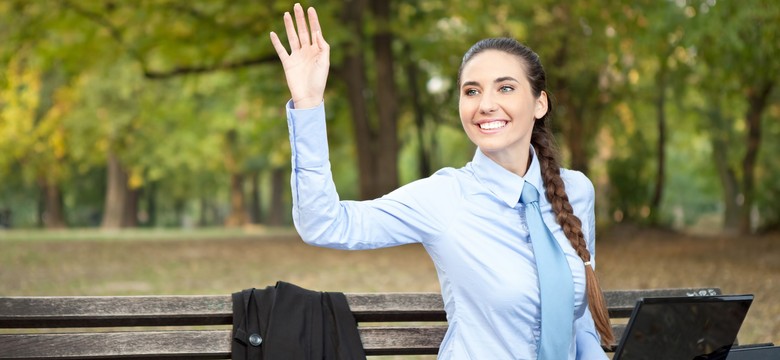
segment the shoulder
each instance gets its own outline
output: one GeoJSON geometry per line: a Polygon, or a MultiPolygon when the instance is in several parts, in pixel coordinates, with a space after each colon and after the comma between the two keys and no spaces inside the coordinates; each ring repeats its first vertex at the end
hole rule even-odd
{"type": "Polygon", "coordinates": [[[567,194],[570,199],[593,199],[595,196],[595,189],[593,184],[589,178],[583,173],[579,171],[561,168],[561,178],[563,179],[566,189],[567,194]]]}
{"type": "Polygon", "coordinates": [[[470,189],[474,189],[474,178],[467,168],[443,168],[428,177],[416,180],[404,185],[382,198],[399,201],[410,207],[425,209],[430,213],[450,213],[455,209],[462,207],[470,193],[470,189]]]}
{"type": "Polygon", "coordinates": [[[458,196],[462,191],[461,182],[463,178],[462,169],[447,168],[443,168],[430,176],[425,178],[419,179],[402,186],[391,194],[407,193],[407,194],[424,198],[439,197],[443,197],[450,198],[458,196]]]}

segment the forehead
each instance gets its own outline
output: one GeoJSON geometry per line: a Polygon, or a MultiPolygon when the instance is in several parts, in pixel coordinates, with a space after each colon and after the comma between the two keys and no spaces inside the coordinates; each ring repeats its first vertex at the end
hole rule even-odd
{"type": "Polygon", "coordinates": [[[525,65],[521,58],[515,55],[499,50],[487,50],[472,57],[464,66],[462,72],[462,81],[479,80],[482,78],[488,78],[492,80],[499,77],[508,76],[512,76],[519,80],[526,77],[525,65]]]}

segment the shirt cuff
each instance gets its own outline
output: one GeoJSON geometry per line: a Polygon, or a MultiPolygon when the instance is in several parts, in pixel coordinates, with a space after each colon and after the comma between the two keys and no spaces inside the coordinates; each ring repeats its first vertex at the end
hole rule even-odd
{"type": "Polygon", "coordinates": [[[329,161],[326,124],[325,118],[324,101],[315,107],[306,109],[295,109],[292,99],[286,105],[287,116],[292,156],[292,164],[294,168],[306,168],[325,166],[329,161]]]}

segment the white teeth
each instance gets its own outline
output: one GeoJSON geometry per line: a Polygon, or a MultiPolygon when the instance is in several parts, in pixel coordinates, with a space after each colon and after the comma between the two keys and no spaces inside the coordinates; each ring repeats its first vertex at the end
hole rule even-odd
{"type": "Polygon", "coordinates": [[[492,121],[490,122],[478,124],[481,129],[488,130],[497,129],[505,126],[507,122],[505,121],[492,121]]]}

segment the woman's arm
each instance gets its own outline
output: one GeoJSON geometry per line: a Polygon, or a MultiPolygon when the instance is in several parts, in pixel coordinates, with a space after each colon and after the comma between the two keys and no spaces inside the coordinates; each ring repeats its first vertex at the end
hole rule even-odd
{"type": "Polygon", "coordinates": [[[324,103],[310,109],[296,110],[288,103],[288,117],[292,155],[292,172],[293,218],[296,228],[304,241],[313,245],[344,249],[363,249],[384,247],[416,242],[436,237],[443,227],[442,208],[451,207],[452,196],[457,193],[457,184],[453,178],[441,175],[419,180],[404,186],[381,198],[368,201],[340,201],[332,178],[327,145],[324,103]]]}
{"type": "Polygon", "coordinates": [[[577,350],[576,359],[589,360],[593,359],[596,360],[608,358],[605,353],[600,344],[600,340],[593,321],[590,310],[586,308],[582,316],[575,320],[575,326],[576,348],[577,350]]]}
{"type": "Polygon", "coordinates": [[[304,241],[314,245],[345,249],[362,249],[384,247],[422,241],[438,231],[439,220],[433,219],[438,212],[430,207],[437,202],[420,202],[421,198],[431,199],[431,187],[442,188],[441,184],[432,184],[438,180],[427,179],[404,187],[380,199],[369,201],[340,201],[332,177],[328,153],[326,121],[323,97],[329,67],[329,48],[322,35],[316,12],[312,8],[308,8],[308,19],[313,34],[310,39],[303,10],[298,3],[294,8],[297,30],[289,13],[285,13],[284,21],[291,51],[288,53],[275,33],[271,33],[271,40],[282,62],[292,100],[286,105],[292,157],[292,170],[291,183],[293,199],[293,218],[295,226],[304,241]]]}
{"type": "MultiPolygon", "coordinates": [[[[577,359],[608,359],[600,344],[600,338],[593,319],[590,309],[586,308],[582,316],[575,320],[575,331],[577,350],[577,359]]],[[[585,207],[582,216],[583,231],[587,245],[587,248],[590,253],[592,265],[595,268],[595,189],[591,181],[583,175],[583,183],[582,187],[585,195],[585,207]]]]}

